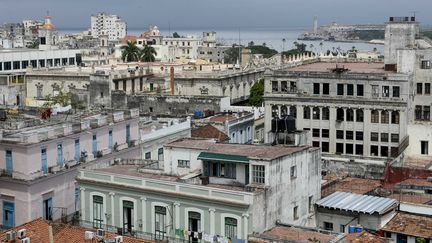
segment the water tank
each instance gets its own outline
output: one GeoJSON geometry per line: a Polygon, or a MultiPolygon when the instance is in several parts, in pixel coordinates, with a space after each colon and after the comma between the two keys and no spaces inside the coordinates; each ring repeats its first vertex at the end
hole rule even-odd
{"type": "Polygon", "coordinates": [[[202,117],[202,112],[197,110],[197,111],[194,112],[194,118],[198,119],[202,117]]]}

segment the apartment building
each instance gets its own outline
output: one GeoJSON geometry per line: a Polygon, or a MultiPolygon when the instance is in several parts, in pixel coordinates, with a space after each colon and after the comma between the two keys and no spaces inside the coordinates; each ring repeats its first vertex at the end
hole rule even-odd
{"type": "Polygon", "coordinates": [[[121,38],[125,38],[127,31],[127,24],[123,21],[116,15],[111,15],[107,13],[99,13],[96,15],[91,15],[91,28],[90,30],[93,37],[97,38],[101,36],[107,35],[109,41],[117,41],[121,38]]]}

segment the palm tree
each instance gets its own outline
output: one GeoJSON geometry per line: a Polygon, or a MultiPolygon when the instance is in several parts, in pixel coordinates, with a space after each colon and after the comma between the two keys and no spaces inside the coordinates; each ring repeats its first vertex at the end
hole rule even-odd
{"type": "Polygon", "coordinates": [[[153,62],[155,61],[155,57],[157,54],[156,50],[151,46],[147,45],[145,45],[143,49],[140,51],[139,60],[145,62],[153,62]]]}
{"type": "Polygon", "coordinates": [[[129,62],[138,61],[139,59],[140,53],[140,49],[137,47],[136,42],[134,42],[128,41],[127,45],[121,47],[122,51],[122,60],[125,62],[129,62]]]}

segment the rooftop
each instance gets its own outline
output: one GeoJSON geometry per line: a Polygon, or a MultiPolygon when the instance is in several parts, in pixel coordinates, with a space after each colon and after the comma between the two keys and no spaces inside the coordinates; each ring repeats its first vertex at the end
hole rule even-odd
{"type": "Polygon", "coordinates": [[[249,238],[249,242],[261,242],[266,240],[271,242],[278,241],[301,242],[311,242],[310,238],[311,239],[315,239],[319,242],[323,243],[328,242],[335,238],[335,235],[321,233],[310,229],[306,229],[294,227],[282,226],[277,226],[273,228],[260,234],[255,234],[249,238]]]}
{"type": "Polygon", "coordinates": [[[337,210],[353,212],[368,214],[375,214],[373,213],[384,214],[398,206],[398,201],[394,199],[373,196],[361,195],[352,193],[340,192],[335,192],[329,196],[319,200],[316,204],[320,207],[337,210]]]}
{"type": "Polygon", "coordinates": [[[389,239],[383,238],[379,236],[375,235],[365,231],[358,233],[347,234],[345,238],[346,238],[347,242],[356,243],[354,242],[363,243],[382,243],[393,242],[389,239]]]}
{"type": "Polygon", "coordinates": [[[332,73],[332,69],[335,69],[336,67],[348,69],[347,72],[350,73],[366,73],[379,74],[392,73],[384,70],[384,64],[382,63],[370,62],[372,63],[362,62],[345,62],[341,63],[329,62],[314,62],[316,63],[311,63],[303,65],[292,67],[285,70],[285,71],[302,72],[325,72],[332,73]]]}
{"type": "MultiPolygon", "coordinates": [[[[73,226],[64,224],[53,223],[40,218],[34,220],[20,226],[13,228],[14,232],[22,229],[26,229],[26,236],[29,237],[32,243],[45,243],[49,242],[49,236],[48,231],[49,225],[52,225],[53,237],[54,242],[59,242],[78,243],[87,242],[85,239],[85,231],[90,231],[95,232],[95,229],[88,229],[81,227],[77,226],[73,226]]],[[[123,236],[124,243],[141,243],[152,242],[148,241],[130,237],[123,236]]],[[[114,240],[116,235],[112,233],[106,232],[104,239],[107,240],[114,240]]],[[[6,235],[6,231],[0,234],[0,239],[4,239],[6,235]]]]}
{"type": "Polygon", "coordinates": [[[208,140],[200,139],[181,139],[168,144],[165,146],[170,147],[191,149],[204,150],[210,152],[214,154],[222,154],[242,156],[248,157],[250,159],[263,160],[267,160],[269,161],[305,150],[310,149],[310,146],[270,146],[260,145],[226,144],[216,143],[208,140]]]}
{"type": "Polygon", "coordinates": [[[217,139],[215,140],[221,142],[230,140],[229,136],[228,136],[224,133],[215,127],[209,124],[202,127],[196,128],[191,131],[191,136],[194,138],[203,138],[212,139],[210,138],[217,139]]]}
{"type": "Polygon", "coordinates": [[[400,188],[406,188],[428,190],[432,190],[432,181],[428,181],[427,179],[420,179],[410,178],[412,179],[407,179],[397,184],[396,186],[400,188]]]}
{"type": "Polygon", "coordinates": [[[432,238],[432,217],[422,216],[405,213],[399,213],[391,219],[383,228],[382,230],[388,232],[399,233],[411,236],[421,237],[427,239],[432,238]]]}
{"type": "Polygon", "coordinates": [[[327,185],[323,185],[321,191],[322,197],[325,197],[337,191],[353,193],[360,194],[367,194],[371,192],[377,188],[381,187],[381,182],[378,180],[366,179],[351,177],[347,177],[343,179],[337,179],[328,183],[327,185]]]}

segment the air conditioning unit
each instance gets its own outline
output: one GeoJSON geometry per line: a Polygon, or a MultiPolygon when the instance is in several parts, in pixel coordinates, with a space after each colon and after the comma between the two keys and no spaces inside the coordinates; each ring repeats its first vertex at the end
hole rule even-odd
{"type": "Polygon", "coordinates": [[[10,231],[6,233],[6,241],[10,241],[15,240],[16,234],[16,232],[12,231],[10,231]]]}
{"type": "Polygon", "coordinates": [[[26,238],[21,239],[21,243],[30,243],[30,238],[26,237],[26,238]]]}
{"type": "Polygon", "coordinates": [[[105,230],[101,229],[97,229],[96,236],[99,237],[104,237],[105,235],[105,230]]]}
{"type": "Polygon", "coordinates": [[[22,239],[26,237],[26,229],[22,229],[17,232],[18,238],[22,239]]]}
{"type": "Polygon", "coordinates": [[[85,240],[93,240],[94,236],[94,232],[90,231],[85,231],[85,240]]]}
{"type": "Polygon", "coordinates": [[[116,236],[115,239],[115,243],[123,243],[123,236],[116,236]]]}

